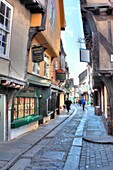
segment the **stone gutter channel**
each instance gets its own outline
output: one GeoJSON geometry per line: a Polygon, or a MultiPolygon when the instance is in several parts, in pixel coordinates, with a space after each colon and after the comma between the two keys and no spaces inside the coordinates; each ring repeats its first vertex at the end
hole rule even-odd
{"type": "Polygon", "coordinates": [[[83,116],[79,125],[77,128],[75,135],[75,138],[74,139],[68,155],[65,165],[63,169],[64,170],[70,170],[68,169],[74,170],[78,170],[79,166],[80,156],[81,154],[82,144],[84,132],[84,127],[87,119],[86,116],[87,118],[86,112],[83,116]]]}

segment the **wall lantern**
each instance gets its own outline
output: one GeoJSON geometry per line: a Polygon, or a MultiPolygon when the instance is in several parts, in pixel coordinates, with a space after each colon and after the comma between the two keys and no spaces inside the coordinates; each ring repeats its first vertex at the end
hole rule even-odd
{"type": "Polygon", "coordinates": [[[39,95],[38,98],[42,98],[42,95],[39,95]]]}

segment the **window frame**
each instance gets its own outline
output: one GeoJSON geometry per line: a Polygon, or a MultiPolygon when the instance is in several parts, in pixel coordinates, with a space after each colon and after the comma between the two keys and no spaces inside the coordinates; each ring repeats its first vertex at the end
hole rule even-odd
{"type": "Polygon", "coordinates": [[[44,54],[44,77],[48,78],[49,80],[50,74],[50,60],[48,55],[46,54],[44,54]]]}
{"type": "Polygon", "coordinates": [[[21,119],[26,118],[30,116],[38,115],[38,106],[37,97],[15,97],[13,102],[12,113],[12,117],[11,122],[13,122],[21,119]],[[19,117],[19,111],[20,111],[19,107],[19,103],[20,101],[18,100],[23,99],[24,99],[23,110],[23,116],[21,117],[19,117]],[[30,109],[31,111],[30,107],[30,104],[31,98],[34,99],[34,114],[30,114],[30,109]],[[28,111],[29,109],[29,114],[27,115],[25,115],[25,109],[26,111],[25,105],[28,104],[24,101],[27,99],[29,98],[29,107],[28,111]],[[14,117],[15,115],[14,110],[15,112],[15,108],[17,108],[16,112],[17,114],[16,113],[17,117],[15,119],[14,117]],[[17,101],[16,105],[15,103],[15,98],[17,101]]]}
{"type": "Polygon", "coordinates": [[[9,26],[9,30],[8,31],[5,27],[5,22],[4,22],[3,26],[1,22],[0,25],[0,30],[3,36],[3,32],[6,33],[6,40],[7,41],[2,42],[4,41],[1,41],[1,51],[3,46],[2,45],[3,42],[5,45],[5,43],[6,42],[6,51],[5,54],[1,52],[0,53],[0,58],[9,59],[10,48],[11,36],[12,23],[13,13],[13,6],[12,6],[7,2],[5,0],[1,0],[0,3],[3,3],[5,6],[5,14],[3,15],[0,11],[0,16],[3,16],[4,17],[4,21],[8,20],[10,22],[9,26]],[[11,9],[10,10],[10,18],[7,17],[6,14],[7,16],[6,9],[7,8],[11,9]]]}
{"type": "Polygon", "coordinates": [[[54,28],[55,22],[55,9],[52,1],[50,1],[50,22],[53,28],[54,28]]]}
{"type": "Polygon", "coordinates": [[[38,63],[32,62],[32,69],[32,73],[36,75],[40,75],[40,63],[38,63]],[[36,68],[33,69],[34,66],[36,68]],[[38,74],[37,72],[38,70],[38,74]]]}

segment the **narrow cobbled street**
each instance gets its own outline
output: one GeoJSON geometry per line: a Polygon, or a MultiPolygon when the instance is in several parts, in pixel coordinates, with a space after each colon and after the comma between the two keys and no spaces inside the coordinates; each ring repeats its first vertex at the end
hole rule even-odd
{"type": "Polygon", "coordinates": [[[113,170],[113,136],[108,136],[104,127],[101,116],[96,116],[94,111],[94,107],[90,106],[86,106],[84,112],[79,105],[73,104],[69,114],[64,110],[62,114],[57,117],[56,119],[52,120],[44,125],[40,126],[37,130],[26,134],[15,140],[8,142],[4,144],[0,143],[1,151],[7,148],[1,156],[0,155],[1,170],[60,170],[70,170],[68,169],[75,170],[113,170]]]}
{"type": "MultiPolygon", "coordinates": [[[[83,111],[82,113],[80,108],[78,111],[67,119],[59,126],[40,141],[39,143],[29,150],[23,155],[21,157],[17,163],[12,166],[11,170],[16,170],[14,169],[21,165],[26,170],[49,170],[62,170],[65,165],[68,155],[74,139],[77,128],[80,123],[81,119],[83,116],[84,112],[83,111]],[[24,167],[23,162],[25,163],[26,161],[30,164],[28,165],[27,165],[24,167]],[[22,165],[21,163],[22,161],[22,165]]],[[[67,114],[66,112],[65,114],[67,114]]]]}
{"type": "MultiPolygon", "coordinates": [[[[37,170],[46,169],[51,170],[55,169],[58,170],[62,170],[66,161],[68,154],[72,145],[73,139],[74,139],[76,130],[79,124],[82,117],[82,115],[80,111],[70,120],[65,122],[60,131],[56,135],[54,131],[51,135],[50,133],[44,140],[40,141],[45,143],[45,144],[34,156],[31,161],[31,165],[25,168],[25,170],[35,169],[34,168],[35,166],[37,170]],[[47,142],[44,142],[45,141],[47,142]]],[[[39,144],[40,146],[40,143],[39,144]]]]}

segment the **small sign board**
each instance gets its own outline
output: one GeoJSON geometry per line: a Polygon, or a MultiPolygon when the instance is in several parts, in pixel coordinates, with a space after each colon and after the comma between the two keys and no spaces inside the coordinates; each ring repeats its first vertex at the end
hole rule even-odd
{"type": "Polygon", "coordinates": [[[90,61],[90,50],[88,49],[82,49],[81,47],[80,52],[80,62],[85,62],[89,63],[90,61]]]}
{"type": "Polygon", "coordinates": [[[66,73],[56,73],[56,80],[58,80],[62,81],[66,80],[66,73]]]}
{"type": "Polygon", "coordinates": [[[44,61],[44,47],[42,46],[35,46],[37,47],[32,47],[32,61],[35,62],[40,63],[38,62],[44,61]]]}
{"type": "Polygon", "coordinates": [[[111,62],[113,62],[113,54],[111,54],[111,62]]]}

